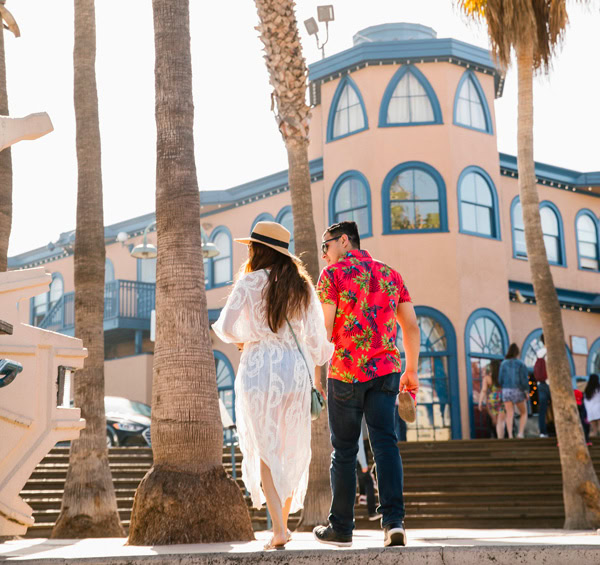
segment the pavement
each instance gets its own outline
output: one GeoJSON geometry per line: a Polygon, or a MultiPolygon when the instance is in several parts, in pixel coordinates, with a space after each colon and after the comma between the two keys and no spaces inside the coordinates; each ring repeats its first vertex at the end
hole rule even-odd
{"type": "Polygon", "coordinates": [[[345,562],[354,565],[479,565],[485,563],[520,565],[530,564],[543,565],[600,565],[600,534],[593,531],[537,530],[498,530],[430,529],[408,531],[408,545],[404,547],[383,548],[383,535],[381,531],[355,530],[352,548],[338,548],[321,544],[315,541],[311,533],[296,533],[283,551],[262,551],[270,536],[269,532],[256,532],[256,541],[209,544],[197,544],[162,546],[126,546],[126,538],[115,538],[72,540],[25,539],[6,541],[0,545],[0,564],[9,563],[51,565],[57,564],[132,565],[140,564],[163,565],[242,565],[259,563],[289,565],[337,565],[345,562]]]}

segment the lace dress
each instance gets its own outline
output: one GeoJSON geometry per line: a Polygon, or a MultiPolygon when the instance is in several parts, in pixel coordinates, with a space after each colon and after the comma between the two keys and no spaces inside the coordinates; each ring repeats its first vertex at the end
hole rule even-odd
{"type": "MultiPolygon", "coordinates": [[[[306,368],[287,323],[274,334],[269,327],[266,318],[266,305],[261,295],[267,283],[267,271],[261,270],[243,275],[236,284],[218,320],[212,327],[219,338],[226,343],[245,343],[235,381],[235,406],[240,448],[243,454],[242,478],[256,508],[261,508],[265,500],[260,484],[260,459],[269,466],[277,492],[282,503],[292,495],[291,513],[302,509],[307,486],[311,451],[310,383],[306,368]]],[[[290,319],[291,324],[313,375],[315,365],[322,365],[330,359],[335,347],[328,341],[321,307],[315,291],[311,288],[310,304],[302,319],[290,319]]]]}

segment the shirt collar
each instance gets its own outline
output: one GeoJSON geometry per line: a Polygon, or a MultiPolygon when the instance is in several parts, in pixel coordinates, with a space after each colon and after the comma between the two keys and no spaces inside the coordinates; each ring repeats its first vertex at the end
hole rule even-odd
{"type": "Polygon", "coordinates": [[[355,258],[358,259],[371,259],[371,256],[368,251],[364,250],[356,249],[349,251],[344,255],[343,259],[355,258]]]}

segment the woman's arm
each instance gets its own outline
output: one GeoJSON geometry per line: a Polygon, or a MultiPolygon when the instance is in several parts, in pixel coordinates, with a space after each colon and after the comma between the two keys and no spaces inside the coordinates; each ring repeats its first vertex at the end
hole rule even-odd
{"type": "Polygon", "coordinates": [[[310,289],[311,296],[309,306],[307,309],[303,320],[304,338],[310,354],[315,365],[320,366],[330,360],[334,350],[334,346],[328,339],[323,311],[315,290],[311,284],[310,289]]]}
{"type": "Polygon", "coordinates": [[[486,397],[487,390],[489,385],[489,380],[491,380],[490,376],[486,375],[483,380],[482,388],[480,392],[479,399],[479,410],[481,411],[483,405],[483,401],[486,397]]]}

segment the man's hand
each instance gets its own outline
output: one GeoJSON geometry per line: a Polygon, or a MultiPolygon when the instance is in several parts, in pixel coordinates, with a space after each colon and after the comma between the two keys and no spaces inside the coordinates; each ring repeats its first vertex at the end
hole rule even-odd
{"type": "Polygon", "coordinates": [[[239,351],[243,351],[244,347],[244,343],[238,343],[234,344],[236,345],[239,351]]]}
{"type": "Polygon", "coordinates": [[[402,375],[400,381],[400,392],[405,391],[405,390],[414,395],[415,399],[415,406],[416,404],[416,396],[418,392],[419,388],[419,384],[418,375],[416,371],[405,371],[402,375]]]}

